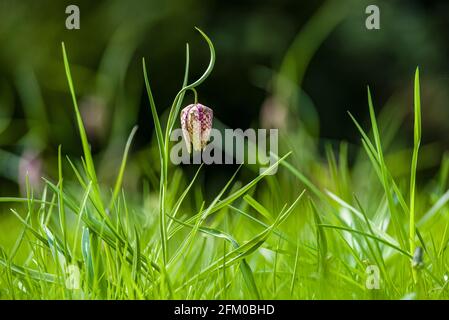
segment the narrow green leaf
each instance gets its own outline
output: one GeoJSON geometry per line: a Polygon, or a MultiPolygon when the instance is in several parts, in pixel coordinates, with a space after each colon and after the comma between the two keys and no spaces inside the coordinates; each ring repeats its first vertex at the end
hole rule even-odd
{"type": "Polygon", "coordinates": [[[122,159],[121,165],[119,171],[119,173],[117,177],[114,189],[112,198],[111,199],[108,207],[111,208],[113,205],[119,193],[121,188],[127,160],[130,147],[134,136],[138,128],[137,126],[134,126],[129,136],[127,141],[122,159]]]}

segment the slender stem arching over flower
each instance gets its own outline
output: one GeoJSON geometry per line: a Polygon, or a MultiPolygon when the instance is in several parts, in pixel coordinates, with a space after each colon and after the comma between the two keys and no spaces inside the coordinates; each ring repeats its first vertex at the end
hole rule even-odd
{"type": "Polygon", "coordinates": [[[191,104],[185,107],[181,112],[181,125],[183,134],[187,147],[188,152],[191,153],[191,145],[193,145],[194,151],[200,151],[205,148],[206,145],[209,140],[212,127],[213,114],[213,110],[201,104],[197,103],[195,104],[191,104]]]}

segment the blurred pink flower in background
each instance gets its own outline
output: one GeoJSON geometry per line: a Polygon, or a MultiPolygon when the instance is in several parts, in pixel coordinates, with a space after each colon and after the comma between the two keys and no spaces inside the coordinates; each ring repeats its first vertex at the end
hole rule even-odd
{"type": "Polygon", "coordinates": [[[263,103],[260,112],[260,122],[262,127],[268,129],[281,129],[287,127],[287,109],[284,105],[279,102],[279,100],[272,96],[269,96],[263,103]]]}
{"type": "Polygon", "coordinates": [[[43,163],[42,159],[39,153],[30,149],[26,149],[22,154],[19,161],[18,170],[18,182],[20,189],[21,195],[26,195],[26,179],[28,174],[28,178],[30,186],[33,190],[39,190],[42,185],[43,163]]]}
{"type": "Polygon", "coordinates": [[[80,103],[80,111],[86,131],[88,137],[96,142],[102,141],[106,131],[106,122],[107,118],[106,111],[106,104],[103,98],[97,96],[91,95],[83,98],[80,103]]]}

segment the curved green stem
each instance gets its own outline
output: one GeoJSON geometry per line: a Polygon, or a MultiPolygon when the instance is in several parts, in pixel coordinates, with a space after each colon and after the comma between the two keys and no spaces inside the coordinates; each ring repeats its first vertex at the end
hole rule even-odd
{"type": "Polygon", "coordinates": [[[146,69],[145,62],[143,59],[143,67],[145,82],[150,102],[151,110],[154,120],[161,164],[160,185],[160,194],[159,198],[160,208],[160,229],[162,245],[162,257],[164,268],[167,262],[168,256],[166,213],[166,196],[168,180],[168,169],[170,136],[176,121],[186,91],[191,90],[194,94],[195,104],[198,100],[198,96],[195,88],[203,82],[210,74],[213,68],[215,61],[215,51],[212,43],[205,33],[198,28],[196,29],[206,41],[209,47],[210,55],[209,65],[201,77],[192,83],[188,85],[189,61],[189,45],[186,43],[186,61],[184,78],[182,88],[176,95],[170,110],[164,136],[163,136],[153,97],[151,92],[146,69]]]}

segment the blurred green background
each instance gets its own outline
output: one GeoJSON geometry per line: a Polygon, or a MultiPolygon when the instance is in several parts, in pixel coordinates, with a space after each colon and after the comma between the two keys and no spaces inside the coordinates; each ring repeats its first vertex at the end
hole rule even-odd
{"type": "MultiPolygon", "coordinates": [[[[64,153],[79,160],[81,149],[62,61],[61,40],[66,43],[80,106],[103,181],[114,179],[126,139],[134,124],[140,126],[132,150],[133,160],[127,170],[126,187],[140,191],[142,178],[155,182],[157,161],[146,153],[153,136],[152,120],[143,85],[141,58],[147,59],[151,82],[157,105],[161,113],[169,107],[182,82],[184,66],[185,42],[189,42],[191,51],[191,79],[198,77],[207,65],[209,53],[205,44],[195,31],[193,26],[198,26],[208,34],[216,46],[217,60],[212,76],[199,88],[199,100],[214,109],[215,117],[230,127],[237,128],[279,126],[302,126],[320,147],[325,142],[348,140],[350,148],[360,145],[360,137],[346,111],[350,111],[363,123],[368,123],[366,85],[371,85],[377,110],[385,106],[396,112],[394,119],[411,120],[413,70],[419,65],[421,70],[424,141],[430,156],[422,156],[430,173],[439,163],[441,153],[449,144],[449,62],[449,3],[445,1],[351,1],[296,1],[292,0],[250,1],[139,1],[18,1],[0,0],[0,196],[13,196],[24,192],[22,185],[27,171],[33,185],[38,189],[41,176],[56,177],[57,146],[62,144],[64,153]],[[81,30],[65,29],[65,7],[70,4],[78,5],[81,12],[81,30]],[[376,4],[380,7],[381,30],[367,30],[365,26],[367,4],[376,4]],[[295,91],[300,93],[296,101],[278,101],[275,97],[285,88],[279,79],[287,79],[295,91]],[[274,122],[264,116],[264,108],[279,113],[274,122]]],[[[410,141],[412,121],[401,122],[401,136],[404,144],[410,141]]],[[[234,168],[220,166],[219,175],[234,168]]],[[[294,147],[301,151],[300,141],[294,147]]]]}

